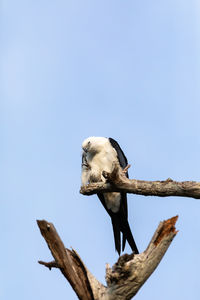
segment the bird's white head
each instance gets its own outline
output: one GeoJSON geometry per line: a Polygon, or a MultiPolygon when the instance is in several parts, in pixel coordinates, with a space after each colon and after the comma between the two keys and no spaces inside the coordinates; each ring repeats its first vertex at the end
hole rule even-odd
{"type": "Polygon", "coordinates": [[[82,146],[83,151],[87,153],[88,152],[92,154],[95,154],[101,151],[104,146],[108,143],[108,139],[104,137],[89,137],[83,141],[82,146]]]}

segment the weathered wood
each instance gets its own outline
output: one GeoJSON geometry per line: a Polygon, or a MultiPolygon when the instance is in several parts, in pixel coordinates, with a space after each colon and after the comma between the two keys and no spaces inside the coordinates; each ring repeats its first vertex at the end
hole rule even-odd
{"type": "MultiPolygon", "coordinates": [[[[72,287],[76,293],[79,299],[84,300],[94,300],[94,298],[85,267],[81,260],[76,254],[76,252],[66,249],[55,228],[53,224],[43,220],[39,221],[38,219],[37,223],[40,229],[42,235],[46,241],[51,252],[55,260],[56,265],[70,283],[72,287]]],[[[50,263],[46,263],[46,267],[54,267],[52,262],[50,263]]],[[[45,264],[44,262],[41,263],[45,264]]]]}
{"type": "Polygon", "coordinates": [[[164,181],[148,181],[132,179],[128,179],[120,169],[116,164],[113,169],[112,173],[103,172],[104,177],[106,178],[106,182],[91,183],[85,186],[81,186],[80,193],[84,195],[90,195],[98,193],[109,192],[123,192],[141,195],[148,196],[154,196],[165,197],[174,196],[189,197],[197,199],[200,199],[200,182],[190,181],[177,182],[169,178],[164,181]]]}
{"type": "Polygon", "coordinates": [[[124,300],[128,300],[135,296],[141,287],[157,267],[168,248],[171,243],[177,232],[175,228],[175,224],[178,217],[177,216],[165,221],[161,222],[158,227],[153,237],[146,250],[138,255],[128,255],[126,254],[120,257],[117,263],[110,270],[107,266],[107,271],[106,280],[108,287],[107,293],[109,296],[108,300],[115,300],[113,299],[124,300]]]}
{"type": "Polygon", "coordinates": [[[55,261],[49,263],[39,262],[49,268],[55,267],[60,269],[63,274],[70,283],[72,287],[75,291],[79,299],[88,300],[92,299],[97,300],[129,300],[134,296],[156,268],[164,255],[176,234],[175,224],[178,217],[174,217],[166,221],[160,223],[147,248],[144,252],[136,255],[133,254],[129,255],[125,254],[120,257],[115,265],[111,269],[108,264],[106,267],[106,279],[107,287],[100,283],[88,270],[84,265],[78,254],[73,249],[72,251],[65,249],[64,245],[54,227],[53,224],[46,221],[37,221],[41,232],[48,245],[55,260],[55,261]]]}

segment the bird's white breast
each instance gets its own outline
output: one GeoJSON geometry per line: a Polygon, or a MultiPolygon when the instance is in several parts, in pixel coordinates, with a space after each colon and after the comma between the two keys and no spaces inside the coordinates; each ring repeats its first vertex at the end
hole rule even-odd
{"type": "MultiPolygon", "coordinates": [[[[102,145],[101,150],[95,154],[89,152],[85,153],[84,154],[88,167],[84,166],[82,168],[82,184],[84,185],[93,182],[97,182],[104,181],[105,183],[105,179],[102,174],[103,171],[110,172],[112,172],[114,165],[115,162],[118,162],[117,153],[110,143],[109,140],[106,139],[105,143],[102,145]]],[[[120,193],[104,193],[105,203],[108,209],[110,209],[114,212],[118,211],[120,206],[120,202],[121,198],[120,193]]]]}
{"type": "Polygon", "coordinates": [[[91,168],[91,172],[92,180],[95,181],[105,181],[105,179],[102,175],[102,171],[111,172],[113,167],[113,163],[117,161],[117,154],[114,148],[110,145],[109,141],[107,141],[102,147],[100,152],[99,152],[94,155],[88,153],[86,158],[91,168]]]}

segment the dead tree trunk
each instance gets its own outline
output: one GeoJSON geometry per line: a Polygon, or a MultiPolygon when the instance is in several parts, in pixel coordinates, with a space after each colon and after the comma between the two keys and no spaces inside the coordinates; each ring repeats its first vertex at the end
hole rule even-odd
{"type": "Polygon", "coordinates": [[[144,252],[136,255],[133,254],[129,255],[126,254],[121,256],[112,268],[108,265],[106,267],[106,280],[107,286],[105,286],[98,281],[89,271],[84,264],[75,250],[66,249],[53,224],[43,220],[37,222],[42,235],[46,241],[49,248],[55,260],[47,263],[39,260],[39,263],[49,268],[59,268],[62,273],[69,282],[80,300],[128,300],[135,296],[138,291],[144,283],[156,268],[164,255],[176,234],[175,224],[178,217],[177,216],[160,223],[147,248],[144,252]]]}
{"type": "MultiPolygon", "coordinates": [[[[175,224],[178,217],[177,216],[160,223],[145,251],[139,254],[133,254],[129,255],[125,254],[121,256],[112,268],[108,265],[106,267],[106,286],[100,283],[89,271],[84,264],[75,250],[66,249],[53,224],[46,221],[37,221],[42,235],[46,241],[51,252],[55,260],[48,263],[40,261],[38,262],[49,268],[59,268],[62,273],[69,282],[80,300],[128,300],[135,296],[138,291],[144,283],[156,268],[164,255],[176,234],[175,224]]],[[[169,196],[177,196],[190,197],[200,199],[200,182],[189,181],[181,182],[174,181],[170,178],[164,181],[148,181],[128,179],[125,175],[129,166],[127,166],[122,172],[118,165],[114,165],[111,173],[103,172],[103,176],[106,178],[106,182],[93,183],[86,186],[81,187],[80,192],[85,195],[91,195],[96,193],[113,192],[123,192],[150,196],[148,195],[164,197],[169,196]]]]}

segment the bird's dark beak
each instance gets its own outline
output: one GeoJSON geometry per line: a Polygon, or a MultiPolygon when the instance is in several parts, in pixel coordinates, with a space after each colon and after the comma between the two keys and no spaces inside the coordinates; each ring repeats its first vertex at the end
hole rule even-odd
{"type": "Polygon", "coordinates": [[[87,153],[90,147],[90,140],[87,144],[87,146],[82,148],[85,153],[87,153]]]}

